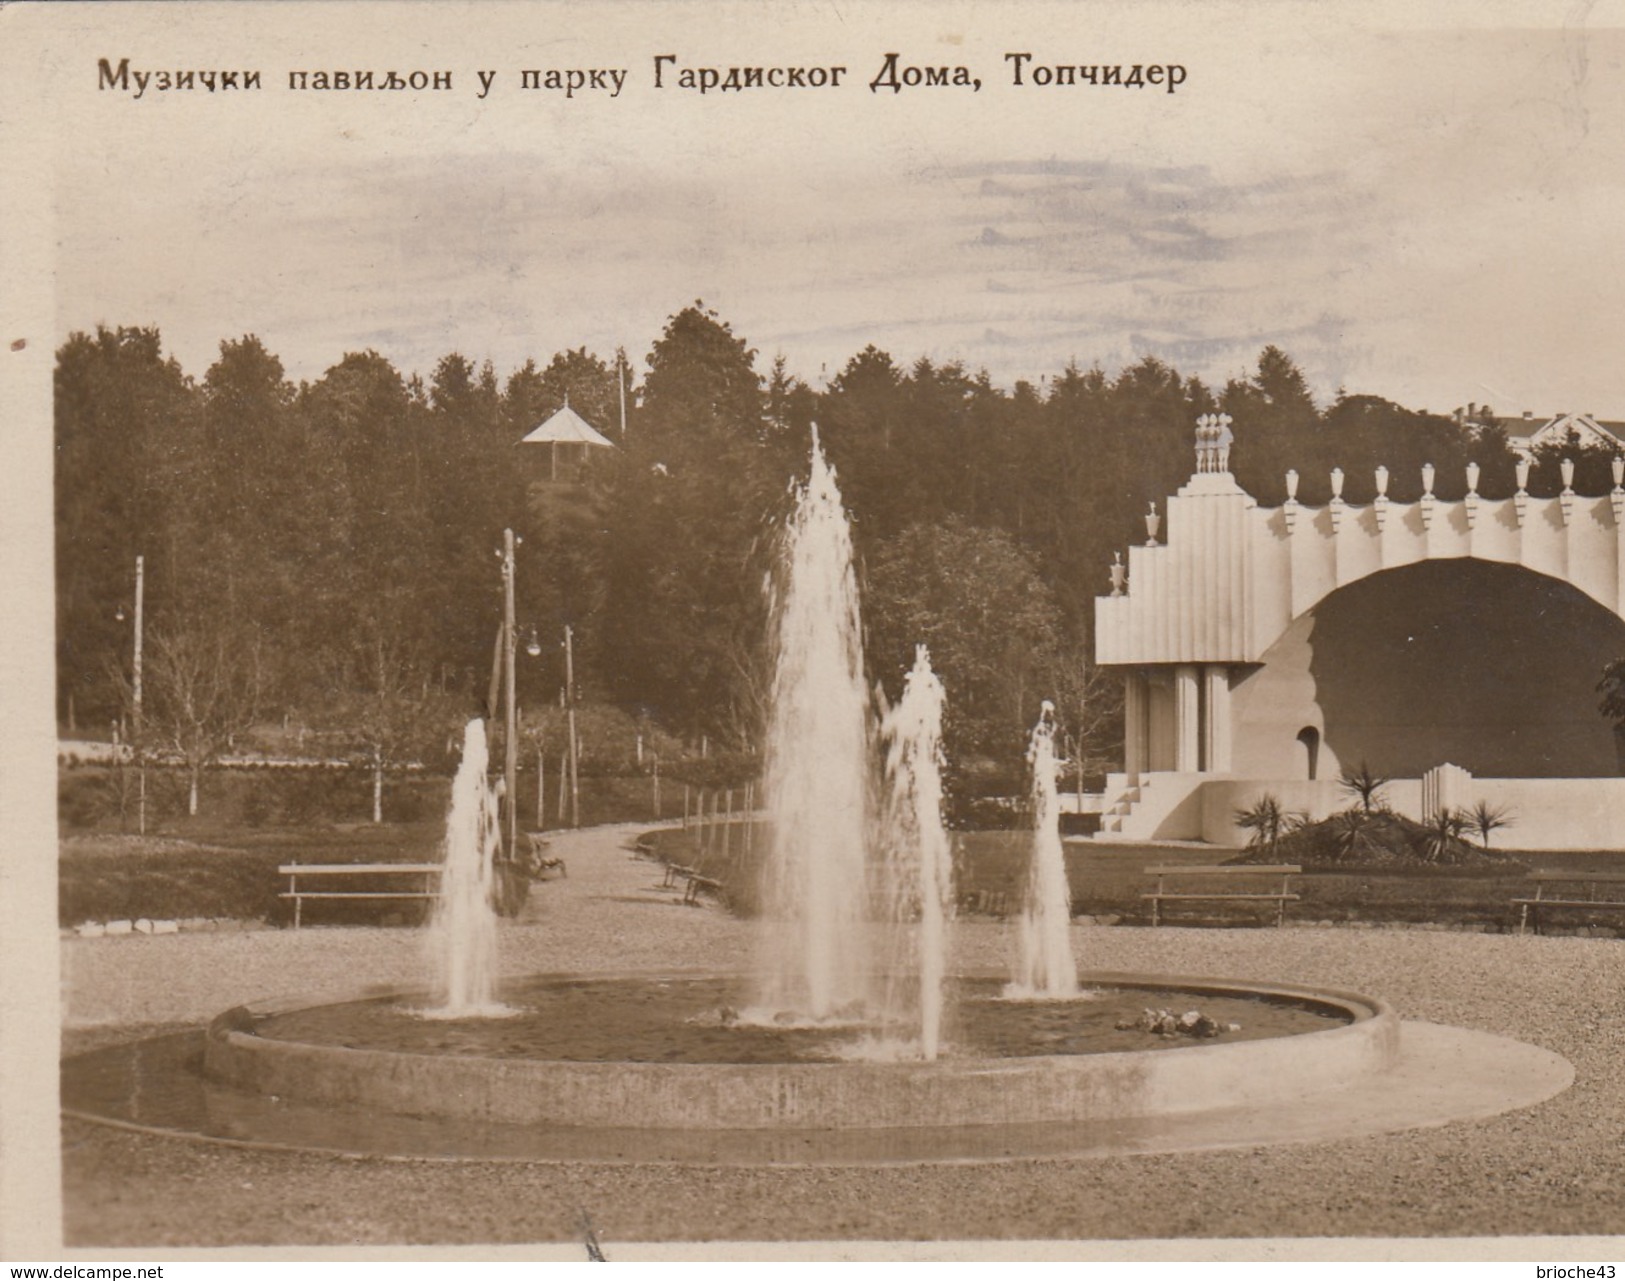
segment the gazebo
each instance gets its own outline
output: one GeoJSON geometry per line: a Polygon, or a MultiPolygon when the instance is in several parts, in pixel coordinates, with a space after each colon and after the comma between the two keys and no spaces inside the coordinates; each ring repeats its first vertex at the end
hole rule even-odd
{"type": "MultiPolygon", "coordinates": [[[[566,399],[562,407],[525,436],[519,443],[523,446],[548,446],[547,480],[559,481],[562,461],[565,480],[576,480],[592,449],[614,449],[614,444],[573,410],[566,399]]],[[[534,458],[536,451],[527,449],[523,456],[534,458]]]]}

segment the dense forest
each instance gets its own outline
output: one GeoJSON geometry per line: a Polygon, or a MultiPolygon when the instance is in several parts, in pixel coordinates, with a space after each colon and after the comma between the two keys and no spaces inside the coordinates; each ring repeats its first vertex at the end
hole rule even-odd
{"type": "MultiPolygon", "coordinates": [[[[58,695],[62,718],[96,734],[130,712],[134,559],[144,557],[146,715],[180,749],[204,759],[258,725],[297,726],[349,750],[402,760],[445,738],[445,726],[483,704],[502,607],[499,550],[505,526],[520,535],[516,576],[519,628],[532,654],[518,669],[521,704],[556,707],[564,679],[563,628],[572,629],[577,696],[671,736],[748,754],[759,736],[769,672],[765,583],[794,478],[805,472],[813,423],[834,463],[855,528],[872,678],[893,694],[919,640],[928,643],[951,698],[949,750],[965,757],[1015,755],[1043,697],[1057,700],[1072,753],[1111,757],[1113,692],[1088,669],[1092,598],[1108,589],[1112,553],[1145,538],[1144,514],[1190,476],[1194,419],[1217,409],[1234,419],[1233,472],[1263,504],[1280,502],[1288,467],[1301,473],[1300,500],[1325,502],[1332,466],[1345,469],[1349,501],[1369,501],[1375,465],[1389,466],[1395,500],[1415,499],[1430,461],[1441,497],[1459,497],[1468,460],[1481,465],[1480,493],[1502,497],[1514,489],[1514,458],[1494,424],[1413,411],[1371,395],[1345,395],[1320,408],[1288,355],[1266,347],[1251,375],[1212,389],[1152,357],[1115,373],[1072,366],[1005,390],[961,364],[903,363],[869,345],[816,390],[776,360],[769,365],[723,320],[699,303],[673,316],[637,369],[624,353],[563,352],[508,374],[450,353],[423,379],[372,351],[344,354],[318,381],[294,385],[257,337],[228,340],[199,380],[182,370],[150,327],[72,334],[58,352],[55,384],[58,695]],[[517,441],[565,401],[617,443],[571,484],[526,474],[517,441]]],[[[1537,462],[1530,492],[1557,492],[1557,452],[1574,453],[1582,493],[1610,485],[1607,454],[1552,450],[1537,462]]]]}

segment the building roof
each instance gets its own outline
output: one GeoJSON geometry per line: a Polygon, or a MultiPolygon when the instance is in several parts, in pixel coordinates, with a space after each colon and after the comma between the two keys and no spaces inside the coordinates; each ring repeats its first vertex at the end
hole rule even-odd
{"type": "Polygon", "coordinates": [[[1625,447],[1625,422],[1602,420],[1590,414],[1561,412],[1546,418],[1529,415],[1518,417],[1498,417],[1494,421],[1503,430],[1511,446],[1531,449],[1549,441],[1563,441],[1572,430],[1583,443],[1625,447]]]}
{"type": "Polygon", "coordinates": [[[554,444],[561,443],[583,444],[608,448],[614,448],[613,443],[581,418],[566,402],[562,408],[526,435],[520,443],[554,444]]]}

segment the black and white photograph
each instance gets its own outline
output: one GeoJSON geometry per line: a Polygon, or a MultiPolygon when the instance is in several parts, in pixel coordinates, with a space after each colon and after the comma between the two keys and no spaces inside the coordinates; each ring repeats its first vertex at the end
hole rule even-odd
{"type": "Polygon", "coordinates": [[[140,0],[0,7],[4,252],[0,848],[0,1255],[10,1260],[1426,1260],[1625,1267],[1625,3],[1092,3],[140,0]]]}

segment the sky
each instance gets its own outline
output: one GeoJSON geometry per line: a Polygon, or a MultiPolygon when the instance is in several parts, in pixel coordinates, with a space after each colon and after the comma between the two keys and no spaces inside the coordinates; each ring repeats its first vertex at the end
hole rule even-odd
{"type": "Polygon", "coordinates": [[[1625,5],[1432,6],[1243,4],[1077,5],[638,4],[582,0],[568,5],[115,6],[57,66],[54,171],[56,340],[99,324],[156,325],[188,374],[201,377],[224,339],[257,333],[296,379],[315,379],[346,352],[370,348],[425,376],[447,351],[493,362],[499,375],[569,347],[642,359],[672,313],[701,298],[760,352],[817,386],[870,342],[902,362],[959,360],[1007,386],[1098,363],[1110,372],[1150,354],[1216,384],[1247,374],[1266,343],[1291,353],[1324,403],[1346,389],[1441,412],[1472,401],[1509,413],[1578,410],[1625,418],[1615,356],[1625,342],[1623,185],[1625,181],[1625,5]],[[701,94],[653,85],[654,54],[683,66],[847,65],[841,89],[701,94]],[[1179,90],[1014,86],[1006,53],[1031,51],[1034,63],[1171,63],[1188,69],[1179,90]],[[142,67],[260,67],[265,88],[237,96],[98,90],[98,57],[142,67]],[[289,68],[451,69],[450,93],[291,93],[289,68]],[[522,68],[626,67],[626,89],[571,98],[519,87],[522,68]],[[905,65],[967,65],[983,88],[869,89],[890,51],[905,65]],[[498,72],[489,95],[478,99],[477,69],[498,72]]]}

